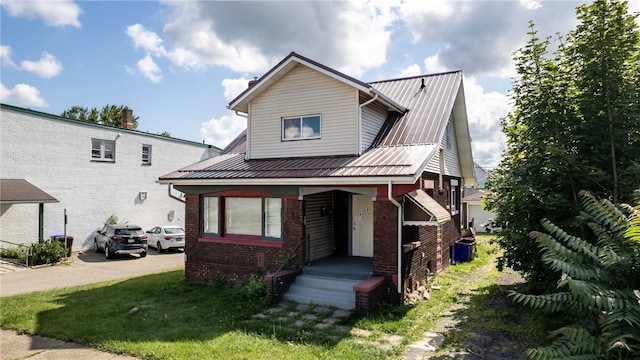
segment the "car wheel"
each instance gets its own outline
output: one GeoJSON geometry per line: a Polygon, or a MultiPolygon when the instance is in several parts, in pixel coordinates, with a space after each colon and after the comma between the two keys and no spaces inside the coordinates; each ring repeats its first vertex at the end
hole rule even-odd
{"type": "Polygon", "coordinates": [[[94,241],[94,250],[96,253],[100,252],[100,251],[97,240],[95,238],[94,241]]]}
{"type": "Polygon", "coordinates": [[[105,244],[104,251],[106,260],[107,259],[111,259],[112,257],[112,255],[109,249],[109,245],[107,244],[105,244]]]}
{"type": "Polygon", "coordinates": [[[158,241],[156,244],[156,249],[158,253],[162,253],[163,251],[163,249],[161,243],[158,241]]]}
{"type": "Polygon", "coordinates": [[[146,257],[147,253],[145,250],[144,252],[140,253],[140,257],[142,258],[146,257]]]}

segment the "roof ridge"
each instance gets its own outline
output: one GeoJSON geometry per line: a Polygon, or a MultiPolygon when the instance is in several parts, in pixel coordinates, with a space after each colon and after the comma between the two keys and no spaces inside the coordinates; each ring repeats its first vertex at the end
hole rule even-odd
{"type": "Polygon", "coordinates": [[[379,80],[366,83],[370,85],[372,84],[388,82],[397,81],[402,81],[409,80],[418,79],[426,77],[431,77],[435,76],[451,74],[457,73],[461,73],[464,71],[460,70],[453,70],[449,71],[441,72],[436,73],[424,74],[406,77],[388,79],[384,80],[379,80]]]}

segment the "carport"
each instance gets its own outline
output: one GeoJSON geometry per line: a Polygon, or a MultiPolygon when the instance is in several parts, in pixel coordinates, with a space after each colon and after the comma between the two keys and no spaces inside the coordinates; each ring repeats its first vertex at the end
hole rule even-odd
{"type": "Polygon", "coordinates": [[[44,242],[44,203],[55,203],[60,201],[55,198],[31,183],[24,179],[0,179],[0,204],[39,204],[38,210],[39,222],[38,238],[40,242],[44,242]]]}

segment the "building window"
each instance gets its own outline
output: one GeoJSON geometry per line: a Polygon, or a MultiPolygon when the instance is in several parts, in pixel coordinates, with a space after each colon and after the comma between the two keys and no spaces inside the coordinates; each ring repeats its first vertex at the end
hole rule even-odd
{"type": "Polygon", "coordinates": [[[206,235],[215,235],[219,236],[232,235],[238,235],[262,237],[265,239],[282,239],[282,199],[269,197],[262,198],[256,197],[204,197],[203,208],[203,233],[206,235]],[[223,219],[222,228],[220,223],[221,219],[223,219]],[[219,208],[223,210],[221,214],[219,208]]]}
{"type": "Polygon", "coordinates": [[[459,184],[458,180],[452,179],[450,182],[451,195],[450,196],[450,210],[452,215],[458,214],[459,210],[458,211],[459,197],[460,194],[459,189],[459,184]]]}
{"type": "Polygon", "coordinates": [[[321,118],[318,114],[313,116],[282,118],[282,140],[292,140],[315,139],[319,139],[321,136],[321,118]]]}
{"type": "Polygon", "coordinates": [[[203,210],[203,233],[211,235],[219,235],[219,197],[204,197],[203,210]]]}
{"type": "Polygon", "coordinates": [[[91,156],[93,160],[108,161],[115,162],[115,143],[114,141],[98,139],[92,139],[92,145],[91,156]]]}
{"type": "Polygon", "coordinates": [[[282,200],[279,198],[264,198],[264,238],[280,239],[282,232],[282,200]]]}
{"type": "Polygon", "coordinates": [[[142,164],[146,165],[150,165],[151,163],[151,145],[142,145],[142,164]]]}
{"type": "Polygon", "coordinates": [[[261,227],[262,223],[261,214],[261,198],[233,198],[229,197],[225,199],[225,232],[228,234],[261,236],[262,232],[261,227]]]}

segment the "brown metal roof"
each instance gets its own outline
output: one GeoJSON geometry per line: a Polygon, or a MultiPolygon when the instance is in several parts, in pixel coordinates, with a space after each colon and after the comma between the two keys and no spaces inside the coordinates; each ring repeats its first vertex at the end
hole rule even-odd
{"type": "Polygon", "coordinates": [[[0,179],[0,203],[50,203],[59,202],[57,199],[30,183],[23,179],[0,179]]]}
{"type": "Polygon", "coordinates": [[[417,177],[437,151],[461,85],[462,75],[460,71],[375,82],[367,84],[338,72],[295,53],[291,54],[230,103],[230,108],[237,106],[242,108],[249,99],[260,95],[260,87],[267,87],[288,71],[286,67],[295,62],[305,63],[332,76],[339,76],[344,81],[370,95],[376,92],[383,101],[394,105],[371,148],[359,156],[350,156],[272,159],[245,159],[247,135],[246,131],[238,135],[223,151],[220,156],[196,163],[161,177],[160,181],[170,181],[192,179],[240,179],[374,177],[417,177]]]}
{"type": "Polygon", "coordinates": [[[245,160],[245,155],[241,153],[235,153],[223,154],[188,166],[161,177],[160,180],[197,179],[228,179],[251,178],[291,178],[332,177],[407,176],[412,177],[419,173],[425,166],[425,161],[429,159],[437,149],[437,145],[384,147],[371,149],[360,156],[324,157],[276,159],[261,159],[245,160]]]}
{"type": "MultiPolygon", "coordinates": [[[[451,213],[441,205],[434,199],[421,189],[419,189],[406,194],[407,198],[409,199],[423,211],[427,214],[431,216],[432,220],[440,224],[447,223],[451,218],[451,213]]],[[[412,219],[405,219],[405,225],[421,225],[419,221],[412,224],[412,219]]]]}
{"type": "Polygon", "coordinates": [[[377,146],[410,145],[439,143],[443,135],[454,105],[462,77],[462,71],[420,76],[370,83],[374,88],[388,96],[392,100],[409,109],[401,118],[387,119],[389,123],[382,127],[387,132],[381,132],[374,143],[377,146]]]}

